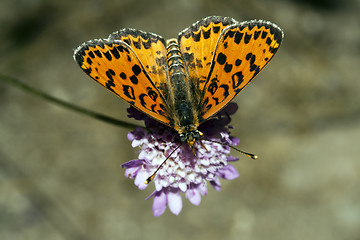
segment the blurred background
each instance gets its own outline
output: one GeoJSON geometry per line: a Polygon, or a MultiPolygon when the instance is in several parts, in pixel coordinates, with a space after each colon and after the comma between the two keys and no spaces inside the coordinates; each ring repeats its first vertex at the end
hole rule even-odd
{"type": "Polygon", "coordinates": [[[155,0],[88,1],[0,0],[0,73],[15,77],[28,84],[53,96],[83,107],[123,120],[134,122],[127,118],[127,104],[86,76],[72,59],[73,49],[85,41],[96,38],[106,38],[111,32],[126,27],[157,33],[165,38],[175,37],[182,30],[204,17],[212,15],[229,16],[237,20],[264,19],[274,22],[285,31],[285,39],[277,55],[249,86],[235,100],[240,107],[232,122],[235,128],[231,134],[241,139],[240,148],[259,155],[259,160],[253,161],[234,152],[241,159],[234,164],[241,176],[233,181],[222,181],[222,190],[218,192],[209,187],[209,192],[199,206],[193,206],[183,197],[184,206],[179,216],[173,215],[168,209],[162,217],[154,218],[152,212],[152,199],[144,200],[153,190],[153,184],[143,191],[138,190],[131,180],[125,178],[121,164],[137,157],[137,149],[133,149],[126,137],[128,130],[102,122],[57,106],[0,81],[0,239],[173,239],[278,239],[360,239],[359,145],[360,141],[360,26],[360,1],[312,0],[301,1],[229,0],[181,0],[177,1],[155,0]]]}

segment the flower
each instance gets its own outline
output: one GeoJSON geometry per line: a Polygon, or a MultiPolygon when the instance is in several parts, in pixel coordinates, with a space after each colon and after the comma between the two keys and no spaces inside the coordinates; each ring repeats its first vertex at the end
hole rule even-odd
{"type": "Polygon", "coordinates": [[[146,128],[138,127],[135,130],[128,133],[128,138],[132,143],[132,147],[140,147],[140,151],[138,159],[132,160],[122,165],[125,169],[125,175],[130,178],[135,178],[134,182],[137,187],[142,190],[149,186],[145,182],[149,176],[153,174],[167,157],[169,157],[156,174],[153,180],[155,186],[155,190],[147,199],[153,197],[153,212],[154,216],[161,216],[168,206],[172,213],[178,215],[182,209],[182,199],[181,194],[184,193],[186,198],[194,205],[199,205],[201,201],[201,196],[207,195],[207,182],[211,183],[215,190],[220,191],[221,187],[220,178],[231,180],[237,178],[239,175],[236,169],[229,163],[239,159],[230,155],[230,148],[228,145],[234,146],[239,144],[239,139],[235,137],[230,136],[229,131],[232,127],[227,125],[232,121],[230,115],[234,114],[238,108],[235,103],[231,103],[211,119],[201,124],[198,129],[204,134],[203,139],[196,142],[194,148],[196,155],[193,154],[192,149],[185,143],[182,145],[178,134],[175,130],[160,123],[132,107],[128,108],[129,117],[139,120],[144,120],[146,128]]]}

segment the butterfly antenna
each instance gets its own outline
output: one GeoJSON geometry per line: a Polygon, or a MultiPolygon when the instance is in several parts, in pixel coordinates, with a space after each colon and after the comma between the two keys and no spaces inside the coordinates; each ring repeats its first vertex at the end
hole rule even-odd
{"type": "Polygon", "coordinates": [[[226,146],[228,146],[233,149],[247,156],[252,159],[257,159],[258,157],[257,155],[243,151],[237,148],[236,148],[233,146],[226,144],[216,141],[206,139],[202,139],[202,140],[211,142],[220,144],[226,146]]]}
{"type": "Polygon", "coordinates": [[[151,182],[155,176],[157,172],[161,169],[164,164],[171,156],[182,144],[182,143],[178,145],[166,158],[160,165],[152,175],[146,179],[145,184],[147,184],[151,182]]]}

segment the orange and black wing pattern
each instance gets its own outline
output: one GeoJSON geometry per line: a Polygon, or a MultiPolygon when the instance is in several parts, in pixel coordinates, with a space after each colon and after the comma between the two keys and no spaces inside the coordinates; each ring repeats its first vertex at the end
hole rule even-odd
{"type": "Polygon", "coordinates": [[[149,76],[151,80],[159,90],[162,87],[159,87],[167,82],[168,76],[166,57],[166,43],[164,39],[160,36],[153,33],[145,32],[129,28],[112,33],[109,37],[110,40],[120,40],[128,44],[133,51],[140,60],[149,76]]]}
{"type": "Polygon", "coordinates": [[[163,62],[156,64],[156,58],[152,55],[154,51],[152,47],[161,53],[155,53],[160,59],[165,57],[163,48],[165,42],[160,38],[154,38],[141,36],[142,32],[138,34],[138,43],[134,43],[136,37],[134,31],[127,36],[131,41],[129,44],[119,39],[113,38],[88,41],[77,48],[74,53],[74,58],[83,70],[83,71],[97,82],[133,106],[138,109],[166,125],[171,126],[171,119],[168,115],[168,109],[161,92],[157,86],[162,81],[166,81],[165,71],[161,70],[163,62]],[[137,47],[130,47],[140,43],[141,51],[133,50],[137,47]]]}
{"type": "Polygon", "coordinates": [[[187,104],[192,107],[196,120],[192,125],[197,125],[213,116],[230,102],[266,65],[276,53],[282,41],[283,33],[279,27],[272,23],[261,20],[255,20],[238,23],[234,19],[225,17],[211,16],[199,21],[180,33],[178,37],[178,48],[167,48],[165,40],[156,34],[144,32],[132,29],[124,29],[113,33],[106,39],[88,41],[77,48],[74,53],[74,58],[86,74],[139,110],[170,127],[175,127],[174,105],[180,105],[184,99],[172,100],[169,96],[184,94],[181,91],[177,92],[180,85],[191,86],[191,99],[187,104]],[[181,54],[183,61],[172,65],[172,67],[184,66],[185,78],[175,86],[169,84],[176,81],[170,78],[168,64],[170,60],[179,59],[181,54]]]}
{"type": "Polygon", "coordinates": [[[205,85],[201,95],[201,103],[199,108],[202,118],[198,121],[202,122],[211,117],[228,104],[267,64],[276,53],[283,39],[283,33],[281,29],[274,24],[267,21],[259,20],[252,20],[230,25],[223,30],[220,35],[215,49],[205,85]]]}
{"type": "Polygon", "coordinates": [[[234,19],[227,17],[212,16],[203,19],[193,24],[193,25],[179,33],[178,40],[188,75],[190,79],[198,89],[201,93],[203,89],[209,73],[212,60],[219,37],[224,28],[237,23],[234,19]]]}

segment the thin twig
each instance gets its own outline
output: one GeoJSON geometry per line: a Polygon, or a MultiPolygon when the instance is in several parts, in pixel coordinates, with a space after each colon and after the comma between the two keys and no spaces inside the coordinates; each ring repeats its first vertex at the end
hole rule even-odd
{"type": "Polygon", "coordinates": [[[80,107],[64,101],[47,94],[24,83],[12,77],[4,75],[0,73],[0,80],[8,83],[29,93],[37,96],[47,101],[51,102],[68,109],[88,116],[108,123],[126,128],[130,129],[132,130],[140,125],[133,124],[123,121],[104,115],[100,113],[89,110],[85,108],[80,107]]]}

